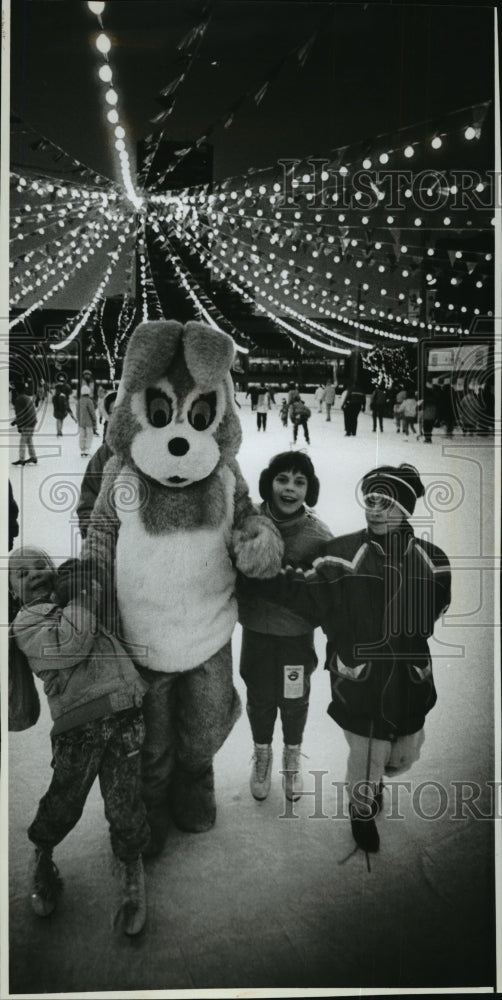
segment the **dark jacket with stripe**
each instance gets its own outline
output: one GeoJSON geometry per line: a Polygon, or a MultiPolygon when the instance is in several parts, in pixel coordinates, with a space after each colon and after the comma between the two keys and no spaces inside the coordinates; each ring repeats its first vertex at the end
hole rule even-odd
{"type": "Polygon", "coordinates": [[[337,538],[326,544],[326,555],[315,562],[312,570],[305,572],[287,566],[275,580],[249,583],[265,595],[278,600],[316,625],[321,625],[328,638],[326,667],[330,670],[332,699],[328,712],[341,727],[354,733],[392,741],[422,728],[425,716],[436,700],[428,641],[437,619],[449,605],[451,576],[447,557],[438,547],[427,541],[416,539],[409,524],[405,522],[398,531],[378,539],[365,530],[337,538]]]}

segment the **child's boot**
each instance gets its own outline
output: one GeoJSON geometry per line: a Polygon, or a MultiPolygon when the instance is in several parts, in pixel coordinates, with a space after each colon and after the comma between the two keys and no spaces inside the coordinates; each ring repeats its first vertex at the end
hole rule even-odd
{"type": "Polygon", "coordinates": [[[120,912],[122,920],[122,925],[124,933],[130,936],[139,934],[145,925],[146,917],[146,894],[143,863],[140,855],[135,860],[128,862],[120,861],[120,869],[122,896],[122,900],[120,912]]]}
{"type": "Polygon", "coordinates": [[[283,754],[283,771],[286,772],[283,776],[283,787],[287,798],[291,801],[295,801],[299,799],[303,790],[300,755],[301,757],[301,745],[284,745],[283,754]]]}
{"type": "Polygon", "coordinates": [[[41,917],[49,916],[55,910],[58,897],[62,890],[62,881],[57,867],[52,859],[52,849],[36,847],[33,864],[32,887],[30,899],[32,908],[37,915],[41,917]]]}
{"type": "Polygon", "coordinates": [[[252,772],[250,778],[250,789],[254,798],[258,800],[264,800],[269,794],[271,782],[272,762],[272,746],[269,744],[261,744],[255,743],[252,772]]]}

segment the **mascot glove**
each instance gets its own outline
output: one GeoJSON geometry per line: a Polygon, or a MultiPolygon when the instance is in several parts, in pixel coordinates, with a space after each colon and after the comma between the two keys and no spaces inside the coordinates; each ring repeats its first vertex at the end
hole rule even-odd
{"type": "Polygon", "coordinates": [[[271,521],[262,516],[249,516],[243,523],[242,527],[233,532],[232,540],[237,569],[244,575],[264,579],[276,576],[281,569],[284,547],[282,537],[271,521]]]}

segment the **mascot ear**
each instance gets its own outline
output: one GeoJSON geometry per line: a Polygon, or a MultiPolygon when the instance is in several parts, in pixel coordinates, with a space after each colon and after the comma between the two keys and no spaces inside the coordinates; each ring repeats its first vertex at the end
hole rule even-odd
{"type": "Polygon", "coordinates": [[[185,325],[183,337],[185,360],[188,369],[197,386],[204,390],[213,389],[230,369],[234,358],[234,341],[226,334],[216,330],[209,326],[195,322],[189,322],[185,325]]]}
{"type": "Polygon", "coordinates": [[[141,387],[146,386],[168,372],[175,354],[182,335],[183,329],[182,325],[176,321],[159,320],[143,322],[135,330],[130,338],[124,360],[122,376],[117,395],[116,406],[120,404],[125,396],[141,387]]]}

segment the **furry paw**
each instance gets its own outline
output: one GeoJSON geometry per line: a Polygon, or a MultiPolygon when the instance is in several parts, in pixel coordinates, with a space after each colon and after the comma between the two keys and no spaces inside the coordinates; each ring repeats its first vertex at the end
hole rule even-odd
{"type": "Polygon", "coordinates": [[[233,546],[238,570],[245,575],[262,579],[276,576],[281,568],[284,546],[280,534],[271,521],[261,516],[247,518],[240,530],[233,531],[233,546]]]}

